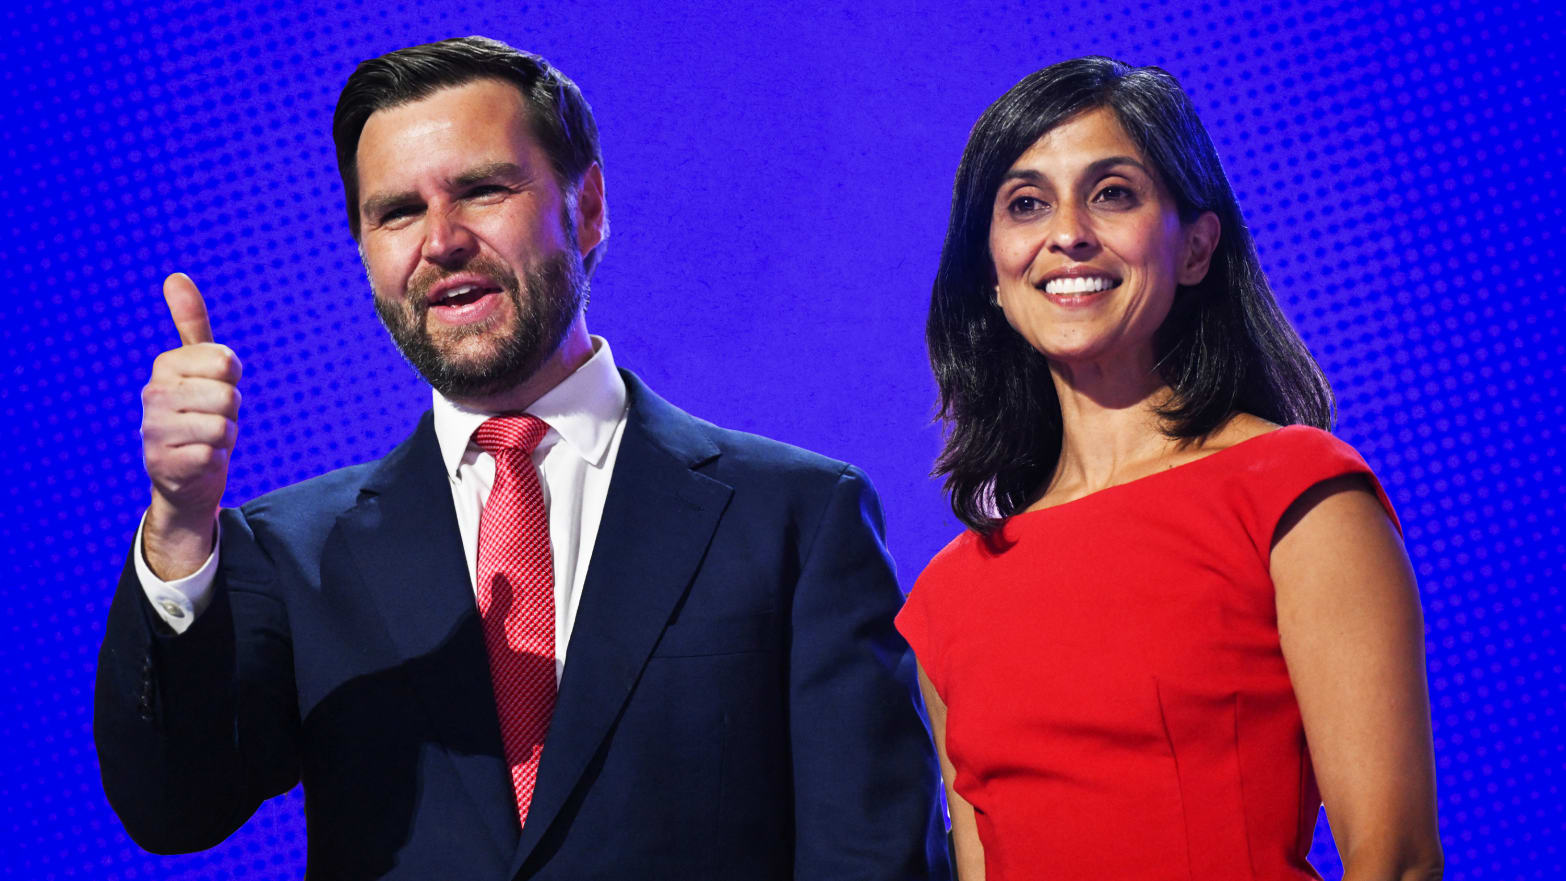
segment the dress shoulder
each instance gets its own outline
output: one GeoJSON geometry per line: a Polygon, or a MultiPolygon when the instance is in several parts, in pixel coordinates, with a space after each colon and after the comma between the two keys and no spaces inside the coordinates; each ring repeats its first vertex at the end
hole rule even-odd
{"type": "Polygon", "coordinates": [[[972,561],[985,550],[982,538],[972,531],[964,531],[933,557],[918,577],[895,621],[895,626],[909,644],[921,668],[940,694],[945,695],[944,640],[953,633],[953,620],[961,608],[965,574],[973,572],[972,561]]]}
{"type": "Polygon", "coordinates": [[[1346,475],[1361,475],[1401,534],[1401,526],[1391,503],[1373,472],[1353,447],[1325,431],[1309,426],[1294,425],[1284,427],[1250,439],[1230,448],[1232,485],[1242,498],[1241,509],[1249,521],[1247,525],[1265,559],[1269,554],[1271,542],[1280,521],[1291,505],[1307,491],[1322,482],[1346,475]]]}

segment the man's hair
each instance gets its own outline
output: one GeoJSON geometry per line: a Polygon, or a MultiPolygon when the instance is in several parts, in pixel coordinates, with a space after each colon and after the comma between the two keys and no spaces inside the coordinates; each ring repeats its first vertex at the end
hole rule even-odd
{"type": "MultiPolygon", "coordinates": [[[[357,241],[360,231],[356,153],[362,131],[369,117],[377,111],[420,100],[440,90],[488,78],[513,84],[524,98],[533,132],[549,157],[557,181],[566,192],[580,185],[584,173],[595,163],[603,167],[597,128],[591,109],[575,83],[540,56],[515,49],[501,41],[473,35],[399,49],[360,63],[342,88],[333,119],[333,135],[351,233],[357,241]]],[[[602,256],[602,242],[584,258],[584,268],[590,273],[602,256]]]]}
{"type": "Polygon", "coordinates": [[[939,389],[939,417],[947,423],[945,443],[934,473],[943,475],[954,512],[965,525],[991,539],[1005,518],[1023,509],[1054,472],[1061,450],[1062,417],[1047,362],[1009,323],[991,299],[995,271],[988,245],[994,198],[1005,173],[1042,135],[1094,108],[1109,108],[1172,195],[1183,223],[1212,211],[1220,222],[1220,235],[1208,274],[1196,285],[1177,287],[1174,304],[1155,337],[1157,370],[1174,394],[1161,413],[1165,434],[1180,439],[1205,438],[1239,410],[1278,423],[1330,428],[1334,407],[1331,390],[1317,363],[1278,307],[1219,157],[1190,100],[1172,75],[1156,67],[1136,67],[1093,55],[1062,62],[1028,75],[987,109],[974,125],[956,176],[949,224],[933,288],[926,332],[930,357],[939,389]]]}

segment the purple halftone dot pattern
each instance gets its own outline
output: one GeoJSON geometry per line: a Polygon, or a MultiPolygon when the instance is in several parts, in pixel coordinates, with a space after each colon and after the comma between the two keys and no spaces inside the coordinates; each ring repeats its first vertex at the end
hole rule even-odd
{"type": "MultiPolygon", "coordinates": [[[[384,337],[346,224],[329,127],[338,89],[356,62],[396,46],[479,32],[543,53],[578,81],[600,118],[613,236],[595,280],[589,323],[664,397],[715,422],[779,437],[863,465],[879,488],[905,585],[956,530],[928,467],[938,444],[921,330],[959,152],[979,111],[1024,74],[1058,59],[1092,52],[1167,68],[1187,86],[1217,143],[1282,304],[1322,363],[1340,396],[1340,435],[1366,456],[1399,511],[1423,595],[1443,837],[1450,879],[1556,879],[1566,867],[1562,534],[1563,192],[1566,146],[1558,73],[1566,18],[1551,4],[1512,2],[1110,2],[949,4],[926,8],[875,2],[809,12],[710,1],[684,5],[488,3],[140,3],[43,1],[0,13],[0,114],[8,317],[0,402],[10,613],[0,731],[10,748],[0,771],[0,875],[19,878],[299,878],[305,850],[299,791],[272,801],[224,844],[198,856],[152,857],[131,844],[102,798],[91,739],[93,674],[104,614],[148,490],[140,465],[138,393],[156,353],[177,343],[158,291],[164,273],[186,270],[207,294],[215,333],[245,361],[245,404],[228,497],[232,504],[323,471],[381,455],[409,430],[429,395],[384,337]]],[[[1330,879],[1342,873],[1323,821],[1312,860],[1330,879]]]]}

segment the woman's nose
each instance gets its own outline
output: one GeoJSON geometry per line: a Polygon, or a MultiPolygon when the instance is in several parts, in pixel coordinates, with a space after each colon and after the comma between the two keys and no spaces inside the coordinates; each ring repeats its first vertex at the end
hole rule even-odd
{"type": "Polygon", "coordinates": [[[1051,251],[1068,255],[1092,249],[1096,244],[1091,228],[1080,209],[1063,205],[1055,214],[1049,232],[1048,246],[1051,251]]]}

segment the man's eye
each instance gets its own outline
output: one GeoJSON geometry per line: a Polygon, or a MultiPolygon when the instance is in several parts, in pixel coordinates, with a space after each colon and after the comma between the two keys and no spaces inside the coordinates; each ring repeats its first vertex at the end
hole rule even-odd
{"type": "Polygon", "coordinates": [[[381,215],[379,223],[384,224],[414,215],[414,209],[410,206],[400,206],[402,207],[392,208],[381,215]]]}
{"type": "Polygon", "coordinates": [[[496,184],[483,185],[470,189],[467,193],[468,198],[472,198],[488,196],[506,192],[506,188],[496,184]]]}

